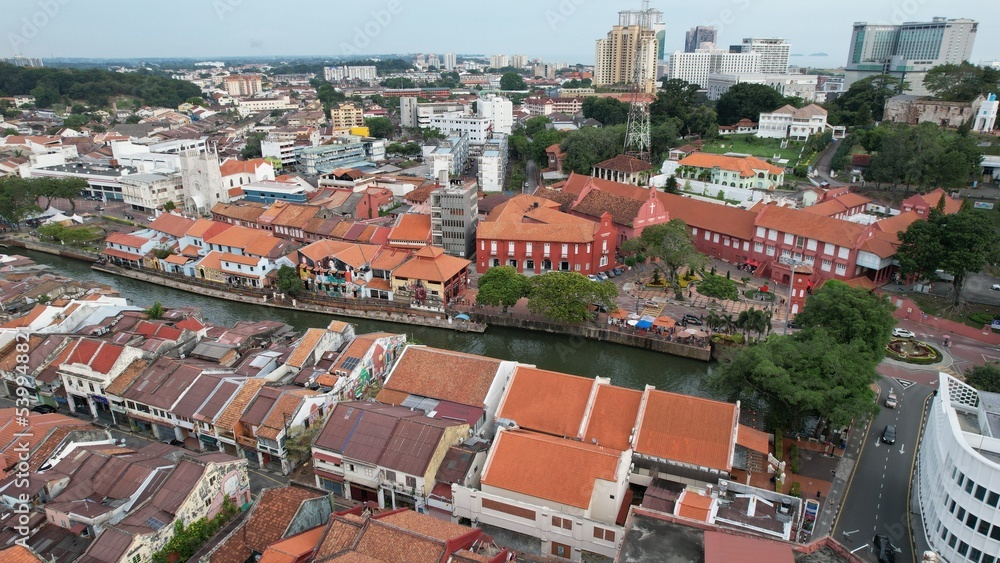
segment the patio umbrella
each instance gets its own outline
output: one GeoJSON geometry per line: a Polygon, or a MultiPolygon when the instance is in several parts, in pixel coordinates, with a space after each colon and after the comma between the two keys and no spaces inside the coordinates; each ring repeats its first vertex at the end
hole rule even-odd
{"type": "Polygon", "coordinates": [[[628,313],[626,310],[619,308],[618,310],[611,313],[608,315],[612,318],[622,320],[628,318],[628,313]]]}
{"type": "Polygon", "coordinates": [[[632,313],[628,315],[629,320],[630,319],[637,320],[641,318],[639,314],[632,313]]]}
{"type": "Polygon", "coordinates": [[[638,321],[635,326],[639,329],[648,329],[650,328],[654,325],[651,321],[643,319],[643,320],[638,321]]]}
{"type": "Polygon", "coordinates": [[[684,330],[679,333],[679,336],[684,337],[689,337],[694,336],[695,332],[700,332],[690,328],[684,330]]]}
{"type": "Polygon", "coordinates": [[[704,338],[708,336],[706,332],[698,330],[692,330],[692,336],[700,338],[704,338]]]}
{"type": "Polygon", "coordinates": [[[662,316],[657,318],[653,322],[653,326],[664,328],[671,328],[676,326],[676,322],[673,318],[666,316],[662,316]]]}
{"type": "Polygon", "coordinates": [[[462,313],[455,316],[454,318],[458,320],[463,320],[467,321],[471,319],[470,318],[467,314],[462,313]]]}
{"type": "Polygon", "coordinates": [[[638,320],[633,320],[635,319],[627,321],[627,324],[630,326],[637,326],[639,322],[638,320]]]}

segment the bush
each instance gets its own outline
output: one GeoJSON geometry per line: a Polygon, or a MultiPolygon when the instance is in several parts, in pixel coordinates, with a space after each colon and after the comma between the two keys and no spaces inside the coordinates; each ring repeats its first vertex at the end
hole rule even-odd
{"type": "Polygon", "coordinates": [[[790,488],[789,495],[795,497],[801,497],[801,486],[799,482],[793,482],[790,488]]]}
{"type": "Polygon", "coordinates": [[[782,433],[780,429],[776,429],[774,432],[774,447],[775,451],[774,455],[776,459],[781,460],[783,455],[783,450],[782,433]]]}
{"type": "Polygon", "coordinates": [[[705,277],[705,279],[698,284],[698,289],[699,293],[707,297],[715,298],[734,301],[738,299],[739,293],[735,283],[731,280],[720,276],[715,276],[714,272],[705,277]]]}
{"type": "Polygon", "coordinates": [[[972,313],[967,316],[973,322],[980,325],[990,325],[995,317],[991,314],[987,313],[972,313]]]}
{"type": "Polygon", "coordinates": [[[798,474],[800,469],[799,450],[797,444],[793,444],[790,446],[789,457],[789,466],[792,472],[793,473],[798,474]]]}

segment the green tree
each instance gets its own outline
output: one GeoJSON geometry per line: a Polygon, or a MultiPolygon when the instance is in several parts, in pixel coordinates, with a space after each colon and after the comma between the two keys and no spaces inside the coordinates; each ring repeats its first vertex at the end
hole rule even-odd
{"type": "Polygon", "coordinates": [[[595,282],[578,273],[572,272],[549,272],[531,278],[528,306],[530,312],[541,315],[554,322],[571,323],[580,323],[592,318],[590,308],[591,304],[598,304],[609,310],[613,309],[618,292],[616,285],[610,281],[595,282]]]}
{"type": "Polygon", "coordinates": [[[664,186],[664,191],[667,193],[675,194],[679,193],[679,185],[677,179],[675,175],[670,175],[672,176],[668,177],[664,186]]]}
{"type": "Polygon", "coordinates": [[[848,91],[826,106],[830,114],[830,121],[833,125],[862,126],[858,119],[862,107],[867,106],[867,113],[876,121],[882,121],[884,116],[884,108],[886,100],[891,97],[909,90],[909,84],[889,75],[880,74],[867,77],[852,84],[848,91]]]}
{"type": "Polygon", "coordinates": [[[382,81],[379,84],[385,88],[394,89],[408,89],[416,87],[416,83],[410,78],[406,77],[393,77],[382,81]]]}
{"type": "Polygon", "coordinates": [[[840,281],[830,280],[808,297],[804,308],[796,318],[796,324],[804,330],[820,328],[837,341],[846,344],[855,344],[859,347],[867,347],[875,362],[882,361],[895,323],[892,313],[894,309],[887,297],[861,289],[854,288],[840,281]]]}
{"type": "Polygon", "coordinates": [[[781,94],[769,86],[762,84],[741,83],[735,85],[720,97],[716,104],[719,123],[723,125],[731,125],[745,118],[754,121],[758,121],[760,113],[772,111],[782,106],[785,100],[781,94]]]}
{"type": "Polygon", "coordinates": [[[528,295],[530,286],[526,277],[511,266],[490,267],[479,279],[478,283],[477,304],[491,306],[501,306],[504,312],[517,303],[519,299],[528,295]]]}
{"type": "Polygon", "coordinates": [[[155,301],[150,307],[145,310],[147,317],[152,320],[157,320],[162,319],[164,314],[166,310],[163,304],[159,301],[155,301]]]}
{"type": "Polygon", "coordinates": [[[246,143],[241,152],[241,156],[245,159],[249,160],[250,159],[260,158],[262,156],[261,143],[266,136],[264,133],[252,133],[247,138],[246,143]]]}
{"type": "Polygon", "coordinates": [[[168,213],[173,212],[176,208],[176,204],[173,200],[169,200],[163,204],[163,211],[167,212],[168,213]]]}
{"type": "Polygon", "coordinates": [[[732,400],[740,399],[750,404],[761,404],[770,428],[800,430],[807,418],[818,416],[828,420],[835,425],[845,425],[852,421],[866,418],[877,410],[871,385],[876,378],[875,363],[865,345],[858,342],[847,344],[838,342],[822,328],[789,336],[773,336],[763,343],[740,350],[718,368],[710,380],[711,386],[732,400]]]}
{"type": "Polygon", "coordinates": [[[506,72],[501,76],[500,83],[500,89],[507,91],[520,91],[527,90],[528,87],[523,77],[516,72],[506,72]]]}
{"type": "Polygon", "coordinates": [[[948,64],[936,66],[927,71],[923,81],[925,87],[937,98],[950,101],[971,102],[978,96],[998,92],[1000,88],[1000,71],[990,67],[981,67],[965,61],[960,64],[948,64]]]}
{"type": "Polygon", "coordinates": [[[34,191],[31,186],[35,179],[25,179],[13,177],[0,178],[0,219],[10,225],[16,225],[25,219],[42,211],[36,202],[34,191]]]}
{"type": "Polygon", "coordinates": [[[692,270],[702,268],[706,262],[706,257],[696,249],[686,223],[678,218],[665,223],[644,228],[640,236],[625,242],[621,247],[624,254],[641,254],[655,261],[655,266],[664,273],[669,284],[679,291],[678,276],[681,268],[687,267],[692,270]]]}
{"type": "Polygon", "coordinates": [[[390,119],[383,117],[373,117],[364,120],[365,126],[369,128],[370,133],[372,137],[387,139],[391,139],[395,133],[395,127],[390,119]]]}
{"type": "Polygon", "coordinates": [[[979,391],[995,393],[1000,393],[1000,362],[993,361],[981,366],[975,366],[965,373],[965,377],[966,383],[974,387],[979,391]]]}
{"type": "Polygon", "coordinates": [[[282,265],[277,272],[277,289],[279,293],[290,295],[294,295],[302,291],[304,286],[303,282],[296,268],[286,265],[282,265]]]}
{"type": "Polygon", "coordinates": [[[561,147],[566,153],[564,164],[564,170],[588,175],[592,173],[593,165],[611,158],[621,153],[625,137],[625,130],[624,126],[598,128],[594,127],[588,127],[571,132],[561,143],[561,147]]]}
{"type": "Polygon", "coordinates": [[[927,221],[916,221],[898,235],[901,243],[895,254],[904,274],[919,274],[933,280],[937,269],[954,276],[953,308],[957,309],[962,306],[961,294],[969,274],[981,271],[986,265],[997,261],[1000,239],[989,218],[982,210],[966,209],[949,216],[932,209],[927,221]]]}
{"type": "Polygon", "coordinates": [[[614,98],[607,98],[590,96],[583,101],[582,111],[585,117],[597,120],[604,126],[609,126],[625,124],[628,119],[629,105],[614,98]]]}
{"type": "Polygon", "coordinates": [[[706,275],[703,280],[697,284],[698,292],[702,295],[708,297],[734,301],[739,298],[739,293],[735,282],[722,276],[712,275],[706,275]]]}

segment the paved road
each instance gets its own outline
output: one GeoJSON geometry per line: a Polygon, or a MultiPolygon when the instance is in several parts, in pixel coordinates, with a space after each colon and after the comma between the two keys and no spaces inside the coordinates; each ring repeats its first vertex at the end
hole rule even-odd
{"type": "Polygon", "coordinates": [[[834,536],[851,550],[860,549],[857,554],[871,561],[877,561],[869,548],[875,535],[883,534],[889,537],[892,544],[898,548],[897,563],[915,561],[911,547],[911,533],[907,509],[918,438],[924,415],[925,402],[933,390],[930,386],[883,377],[879,382],[881,389],[879,400],[880,411],[871,424],[842,509],[834,530],[834,536]],[[881,441],[882,430],[889,424],[896,425],[896,442],[889,446],[881,441]],[[894,389],[899,399],[899,406],[895,409],[884,408],[884,401],[890,389],[894,389]]]}
{"type": "Polygon", "coordinates": [[[523,189],[523,193],[534,194],[538,186],[538,175],[537,166],[534,161],[529,159],[526,164],[527,187],[523,189]]]}
{"type": "Polygon", "coordinates": [[[817,179],[823,182],[827,182],[833,187],[846,185],[844,183],[834,179],[830,175],[830,170],[832,161],[835,154],[842,141],[836,141],[829,144],[829,145],[820,156],[816,163],[817,179]]]}

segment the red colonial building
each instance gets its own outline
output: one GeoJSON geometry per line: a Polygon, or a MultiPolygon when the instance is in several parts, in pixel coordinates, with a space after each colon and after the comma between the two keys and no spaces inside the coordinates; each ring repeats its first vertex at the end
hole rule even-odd
{"type": "Polygon", "coordinates": [[[498,206],[477,226],[477,254],[479,272],[484,272],[491,267],[512,266],[522,273],[529,275],[555,271],[572,271],[586,276],[614,268],[618,243],[618,233],[612,222],[610,213],[604,212],[596,221],[559,211],[559,204],[547,199],[526,195],[519,195],[498,206]]]}

